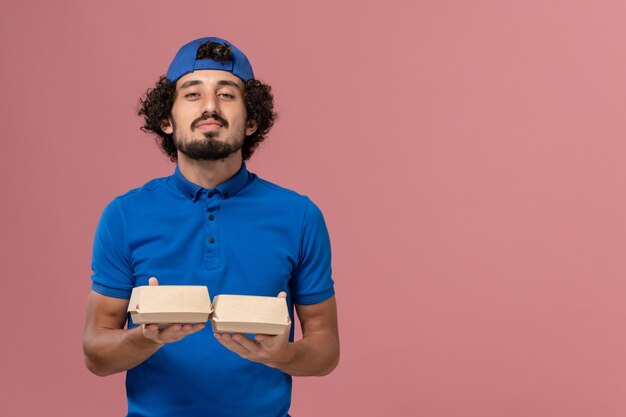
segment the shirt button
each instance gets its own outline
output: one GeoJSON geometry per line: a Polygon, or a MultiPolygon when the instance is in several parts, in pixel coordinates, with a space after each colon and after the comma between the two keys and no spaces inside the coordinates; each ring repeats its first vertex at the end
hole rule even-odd
{"type": "Polygon", "coordinates": [[[216,240],[212,237],[209,238],[209,243],[213,244],[215,241],[216,240]]]}
{"type": "Polygon", "coordinates": [[[215,215],[210,215],[209,218],[209,220],[213,221],[215,217],[213,216],[215,215]]]}
{"type": "Polygon", "coordinates": [[[223,199],[227,199],[231,196],[227,193],[225,193],[223,197],[225,198],[223,199]]]}
{"type": "Polygon", "coordinates": [[[208,194],[208,198],[212,198],[213,197],[213,193],[211,192],[209,193],[208,194]]]}

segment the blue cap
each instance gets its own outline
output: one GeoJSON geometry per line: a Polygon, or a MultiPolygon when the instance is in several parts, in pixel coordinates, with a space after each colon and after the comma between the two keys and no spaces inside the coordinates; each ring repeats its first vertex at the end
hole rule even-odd
{"type": "Polygon", "coordinates": [[[181,47],[171,63],[167,72],[166,76],[169,81],[174,82],[183,76],[196,70],[220,70],[227,71],[240,78],[245,82],[254,78],[253,71],[249,61],[243,52],[226,40],[214,37],[207,37],[192,41],[181,47]],[[197,51],[200,46],[209,41],[225,44],[230,46],[232,59],[229,61],[217,61],[209,59],[200,59],[196,60],[197,51]]]}

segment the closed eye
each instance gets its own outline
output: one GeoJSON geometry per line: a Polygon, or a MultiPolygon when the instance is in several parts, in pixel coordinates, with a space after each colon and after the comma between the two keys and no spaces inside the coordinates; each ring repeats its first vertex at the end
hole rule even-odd
{"type": "Polygon", "coordinates": [[[185,98],[189,98],[192,99],[200,97],[199,96],[199,94],[195,92],[191,92],[184,95],[185,98]]]}

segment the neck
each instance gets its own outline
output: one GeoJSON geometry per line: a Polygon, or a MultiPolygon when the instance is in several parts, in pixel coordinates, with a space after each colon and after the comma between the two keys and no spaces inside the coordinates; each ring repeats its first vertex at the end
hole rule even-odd
{"type": "Polygon", "coordinates": [[[178,166],[181,173],[187,180],[204,188],[211,189],[226,181],[236,174],[241,167],[242,161],[241,152],[237,152],[222,160],[213,161],[193,160],[178,151],[178,166]]]}

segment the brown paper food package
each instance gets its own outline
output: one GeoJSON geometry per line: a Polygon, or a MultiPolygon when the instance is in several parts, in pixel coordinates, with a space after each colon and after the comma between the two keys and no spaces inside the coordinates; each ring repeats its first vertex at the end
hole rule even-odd
{"type": "Polygon", "coordinates": [[[140,286],[133,289],[129,303],[128,310],[135,324],[149,324],[156,323],[160,324],[183,323],[202,323],[207,321],[212,310],[207,286],[175,285],[159,285],[157,286],[140,286]]]}
{"type": "Polygon", "coordinates": [[[286,303],[286,299],[275,297],[232,295],[222,295],[215,296],[213,303],[213,312],[211,316],[211,325],[214,332],[278,335],[282,334],[290,328],[291,322],[286,303]]]}
{"type": "Polygon", "coordinates": [[[211,304],[207,286],[180,285],[160,285],[158,286],[140,286],[133,289],[129,303],[128,310],[135,324],[203,323],[210,319],[213,331],[220,332],[275,335],[284,333],[290,328],[291,322],[285,298],[275,297],[233,295],[217,295],[211,304]]]}

